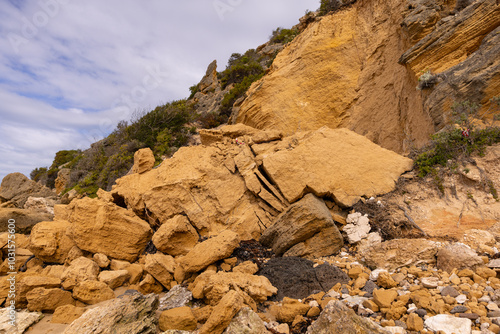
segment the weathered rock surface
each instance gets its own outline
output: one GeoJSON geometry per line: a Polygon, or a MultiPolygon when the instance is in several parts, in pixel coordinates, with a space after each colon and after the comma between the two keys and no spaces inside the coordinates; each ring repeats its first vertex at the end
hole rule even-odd
{"type": "Polygon", "coordinates": [[[161,331],[172,330],[182,330],[189,331],[197,329],[197,322],[190,308],[186,306],[175,308],[163,311],[160,315],[159,320],[159,327],[161,331]]]}
{"type": "Polygon", "coordinates": [[[36,182],[29,179],[24,175],[20,173],[11,173],[4,177],[0,185],[0,202],[5,202],[9,201],[14,204],[18,208],[23,208],[25,203],[29,197],[53,197],[57,195],[54,192],[48,188],[36,182]]]}
{"type": "Polygon", "coordinates": [[[218,303],[229,291],[237,289],[245,293],[257,302],[262,302],[277,292],[277,290],[266,277],[235,272],[220,272],[216,273],[212,272],[205,272],[197,277],[192,286],[193,297],[199,299],[205,298],[209,304],[214,305],[218,303]]]}
{"type": "Polygon", "coordinates": [[[226,294],[214,308],[210,316],[204,325],[199,329],[199,334],[221,334],[226,328],[230,323],[233,318],[240,310],[243,306],[243,298],[237,291],[231,290],[226,294]]]}
{"type": "Polygon", "coordinates": [[[148,224],[133,213],[112,203],[106,203],[96,199],[84,198],[70,204],[72,207],[72,212],[69,219],[71,223],[71,236],[80,249],[95,253],[102,253],[112,258],[130,261],[135,261],[138,256],[145,248],[152,235],[152,232],[148,224]]]}
{"type": "Polygon", "coordinates": [[[367,6],[359,2],[331,15],[327,15],[312,23],[277,56],[268,74],[250,88],[234,120],[261,129],[277,129],[288,135],[296,131],[315,130],[325,125],[332,128],[346,127],[369,138],[384,147],[400,152],[408,148],[412,139],[419,146],[426,142],[433,130],[430,118],[423,112],[421,95],[415,88],[417,84],[413,73],[397,63],[399,58],[407,49],[409,43],[401,32],[402,14],[409,6],[404,2],[391,0],[367,6]]]}
{"type": "Polygon", "coordinates": [[[400,61],[403,64],[408,64],[416,74],[428,68],[439,73],[459,63],[469,56],[472,52],[476,51],[483,38],[500,25],[500,10],[495,0],[485,0],[476,2],[462,11],[451,17],[440,25],[401,56],[400,61]]]}
{"type": "Polygon", "coordinates": [[[216,261],[223,259],[228,258],[239,245],[239,238],[238,234],[229,230],[227,230],[216,236],[198,244],[190,251],[185,256],[178,259],[177,262],[183,269],[187,273],[191,273],[199,271],[205,268],[216,261]]]}
{"type": "Polygon", "coordinates": [[[255,143],[256,144],[269,142],[282,139],[282,133],[276,130],[271,129],[267,130],[254,129],[253,127],[239,123],[232,125],[225,125],[216,129],[204,129],[200,130],[200,138],[203,145],[209,145],[216,142],[224,142],[225,138],[235,139],[239,138],[244,143],[251,144],[255,143]]]}
{"type": "Polygon", "coordinates": [[[10,309],[4,308],[0,310],[0,332],[7,334],[23,334],[29,327],[43,318],[43,314],[40,312],[30,312],[26,310],[15,311],[16,315],[15,327],[10,323],[11,319],[10,319],[9,315],[10,309]]]}
{"type": "Polygon", "coordinates": [[[152,169],[155,163],[155,158],[153,153],[151,149],[149,148],[144,148],[135,152],[134,157],[134,164],[132,168],[132,172],[135,173],[141,174],[148,171],[152,169]]]}
{"type": "Polygon", "coordinates": [[[463,244],[459,243],[455,243],[439,249],[437,253],[437,267],[442,270],[449,272],[451,272],[454,268],[459,269],[469,268],[473,268],[484,264],[481,258],[469,247],[463,244]]]}
{"type": "Polygon", "coordinates": [[[151,224],[160,225],[177,215],[185,215],[199,234],[205,236],[218,234],[228,228],[238,233],[244,239],[258,238],[263,228],[261,224],[268,225],[269,219],[253,194],[246,189],[244,179],[235,172],[234,156],[239,153],[239,146],[232,144],[221,148],[212,146],[208,147],[200,146],[184,147],[177,151],[172,158],[166,160],[157,168],[143,174],[132,174],[119,179],[112,192],[116,196],[123,199],[127,206],[141,216],[145,216],[144,207],[148,209],[148,218],[151,224]]]}
{"type": "Polygon", "coordinates": [[[98,277],[99,281],[106,283],[111,289],[114,289],[121,286],[130,278],[130,273],[126,270],[120,270],[116,271],[104,271],[100,273],[98,277]]]}
{"type": "Polygon", "coordinates": [[[28,197],[24,205],[24,209],[35,211],[40,213],[44,213],[49,214],[53,216],[54,214],[54,207],[56,204],[56,200],[51,198],[39,197],[28,197]]]}
{"type": "Polygon", "coordinates": [[[158,298],[154,295],[150,295],[144,296],[136,292],[129,292],[100,306],[89,310],[82,316],[69,325],[64,332],[64,334],[72,334],[76,333],[83,334],[99,333],[108,334],[117,333],[140,334],[156,334],[156,321],[155,312],[158,306],[158,298]]]}
{"type": "Polygon", "coordinates": [[[152,240],[157,249],[164,253],[174,256],[185,255],[198,243],[199,237],[198,233],[196,231],[185,216],[181,215],[177,215],[163,223],[153,236],[152,240]]]}
{"type": "Polygon", "coordinates": [[[326,264],[314,267],[313,262],[308,260],[294,257],[285,257],[283,258],[274,258],[269,260],[257,274],[267,277],[273,286],[278,289],[276,299],[281,300],[285,297],[297,298],[298,299],[304,298],[310,295],[315,291],[327,291],[333,287],[336,283],[348,283],[349,277],[343,272],[339,268],[326,264]]]}
{"type": "Polygon", "coordinates": [[[78,283],[86,281],[93,281],[97,280],[99,273],[100,269],[98,265],[93,261],[84,257],[80,257],[71,262],[70,266],[66,268],[61,277],[62,281],[62,285],[66,290],[70,290],[74,288],[78,283]]]}
{"type": "Polygon", "coordinates": [[[166,288],[170,290],[170,284],[172,281],[175,268],[175,262],[172,256],[159,253],[154,254],[148,254],[145,259],[144,269],[150,274],[166,288]]]}
{"type": "Polygon", "coordinates": [[[73,305],[66,305],[56,308],[55,310],[50,323],[67,324],[71,324],[75,320],[82,316],[86,312],[85,308],[81,307],[77,307],[73,305]]]}
{"type": "Polygon", "coordinates": [[[115,296],[113,292],[107,284],[99,281],[83,281],[73,288],[73,298],[87,304],[96,304],[100,302],[114,298],[115,296]]]}
{"type": "Polygon", "coordinates": [[[8,224],[9,219],[15,219],[15,227],[16,233],[29,234],[34,226],[38,223],[44,221],[49,221],[53,219],[53,215],[46,213],[42,213],[24,209],[10,208],[0,208],[0,232],[4,232],[8,231],[8,224]]]}
{"type": "Polygon", "coordinates": [[[180,285],[176,285],[176,286],[169,290],[167,294],[159,300],[159,310],[163,311],[168,309],[181,307],[186,306],[190,303],[193,297],[192,293],[187,288],[180,285]]]}
{"type": "Polygon", "coordinates": [[[401,266],[410,266],[411,264],[424,263],[436,263],[436,254],[438,251],[438,246],[435,242],[424,239],[395,239],[383,242],[367,249],[362,254],[365,259],[366,265],[371,268],[382,268],[390,270],[393,270],[401,266]]]}
{"type": "Polygon", "coordinates": [[[68,185],[70,181],[70,177],[71,169],[69,168],[62,168],[57,172],[57,177],[54,182],[55,192],[60,196],[61,192],[65,190],[68,185]]]}
{"type": "Polygon", "coordinates": [[[57,308],[61,306],[68,305],[74,305],[75,301],[72,297],[71,292],[67,291],[57,288],[47,289],[40,287],[34,289],[27,293],[26,297],[28,302],[28,310],[33,311],[53,311],[57,308]]]}
{"type": "Polygon", "coordinates": [[[394,189],[396,181],[402,173],[412,168],[413,162],[409,159],[375,145],[366,138],[346,129],[339,129],[333,130],[325,127],[309,134],[290,150],[285,147],[274,154],[270,154],[263,159],[263,166],[268,175],[279,188],[288,201],[294,202],[301,198],[306,192],[311,192],[320,197],[326,196],[332,198],[339,204],[345,207],[353,206],[363,195],[369,197],[388,192],[394,189]]]}
{"type": "Polygon", "coordinates": [[[330,301],[327,305],[318,318],[307,330],[307,334],[319,334],[342,333],[354,333],[359,334],[370,333],[386,333],[381,326],[368,319],[356,315],[353,310],[352,310],[339,301],[330,301]]]}
{"type": "Polygon", "coordinates": [[[250,334],[266,334],[270,333],[266,328],[263,322],[257,314],[247,307],[243,307],[231,321],[229,325],[223,333],[226,334],[243,334],[241,333],[250,334]]]}
{"type": "Polygon", "coordinates": [[[304,198],[290,206],[281,214],[277,217],[275,222],[265,230],[259,241],[264,245],[272,248],[275,254],[280,255],[286,253],[285,256],[314,257],[328,256],[337,252],[343,245],[343,239],[335,225],[328,209],[324,202],[312,194],[307,194],[304,198]],[[311,239],[322,239],[320,240],[309,240],[311,239]]]}

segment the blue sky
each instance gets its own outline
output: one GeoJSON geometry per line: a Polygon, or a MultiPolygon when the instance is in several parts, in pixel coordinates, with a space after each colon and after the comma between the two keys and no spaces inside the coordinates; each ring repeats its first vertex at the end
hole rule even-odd
{"type": "Polygon", "coordinates": [[[37,1],[17,0],[0,0],[0,179],[10,172],[21,172],[28,176],[32,168],[50,165],[56,152],[65,149],[86,149],[93,142],[108,134],[120,120],[128,120],[136,109],[151,109],[159,104],[189,96],[189,86],[199,82],[210,62],[216,58],[219,70],[224,69],[231,52],[242,52],[266,42],[272,31],[279,26],[288,28],[297,23],[306,10],[317,10],[320,0],[191,0],[187,1],[161,0],[140,1],[136,0],[41,0],[37,1]]]}

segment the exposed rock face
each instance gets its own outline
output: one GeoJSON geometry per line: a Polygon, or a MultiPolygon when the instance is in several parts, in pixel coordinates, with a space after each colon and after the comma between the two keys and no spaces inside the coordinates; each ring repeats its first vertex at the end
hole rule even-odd
{"type": "Polygon", "coordinates": [[[54,207],[56,203],[55,199],[40,197],[28,197],[24,205],[24,209],[28,209],[29,210],[47,214],[54,215],[54,207]]]}
{"type": "Polygon", "coordinates": [[[284,254],[294,256],[314,257],[327,256],[336,253],[343,245],[343,239],[333,221],[330,213],[327,207],[323,201],[312,194],[307,194],[304,198],[287,208],[276,220],[273,225],[266,229],[260,239],[260,241],[264,246],[272,247],[275,254],[280,255],[284,254]],[[318,240],[307,241],[314,238],[322,239],[323,243],[318,240]]]}
{"type": "Polygon", "coordinates": [[[24,175],[20,173],[11,173],[4,177],[0,186],[0,202],[5,202],[10,201],[18,208],[23,208],[25,203],[30,196],[35,197],[53,197],[57,195],[54,192],[48,188],[36,182],[29,179],[24,175]]]}
{"type": "Polygon", "coordinates": [[[500,9],[496,0],[481,0],[474,3],[458,13],[454,16],[451,16],[401,56],[400,62],[409,65],[415,73],[428,69],[438,73],[458,64],[468,57],[472,53],[477,50],[483,38],[500,25],[500,9]]]}
{"type": "Polygon", "coordinates": [[[140,293],[130,291],[130,294],[125,294],[102,305],[87,311],[83,316],[76,320],[67,327],[63,334],[72,334],[77,333],[81,334],[102,333],[156,334],[156,321],[155,312],[158,306],[158,297],[153,295],[142,296],[140,293]]]}
{"type": "Polygon", "coordinates": [[[268,75],[252,85],[240,107],[233,110],[233,122],[240,122],[261,129],[280,129],[286,134],[303,130],[313,130],[325,125],[332,128],[345,127],[365,136],[384,147],[400,152],[409,150],[410,145],[420,146],[426,142],[429,135],[442,128],[446,119],[443,114],[448,113],[453,100],[476,100],[488,107],[488,100],[498,92],[498,36],[494,31],[500,24],[498,2],[494,0],[481,0],[452,9],[456,2],[443,0],[435,1],[424,0],[400,1],[375,1],[368,5],[359,1],[347,8],[322,18],[312,23],[276,57],[268,75]],[[439,83],[430,93],[415,91],[416,79],[427,69],[439,75],[439,83]]]}
{"type": "Polygon", "coordinates": [[[412,139],[418,144],[426,142],[433,131],[431,121],[422,109],[420,93],[415,90],[416,82],[413,73],[398,64],[398,59],[408,46],[401,32],[402,13],[407,7],[406,2],[392,0],[372,2],[368,5],[358,1],[351,6],[312,23],[283,50],[276,57],[268,75],[252,85],[234,120],[261,129],[279,129],[288,135],[297,131],[314,130],[326,125],[332,128],[345,127],[363,135],[386,148],[401,152],[408,148],[412,139]]]}
{"type": "Polygon", "coordinates": [[[153,168],[155,162],[155,158],[153,153],[151,149],[149,148],[145,148],[139,150],[135,152],[134,157],[134,164],[132,168],[132,172],[135,173],[141,174],[150,170],[153,168]]]}
{"type": "Polygon", "coordinates": [[[339,301],[330,301],[317,320],[307,329],[307,334],[318,334],[341,333],[353,333],[360,334],[369,333],[371,334],[378,333],[382,334],[387,332],[380,326],[368,319],[356,315],[353,310],[352,310],[339,301]]]}
{"type": "Polygon", "coordinates": [[[346,207],[352,206],[363,196],[372,196],[388,192],[394,189],[396,181],[400,174],[412,168],[413,162],[409,159],[375,145],[366,138],[346,129],[338,129],[334,130],[324,127],[305,136],[301,139],[293,138],[289,141],[293,149],[289,150],[284,147],[278,151],[263,158],[263,167],[288,201],[293,202],[299,199],[307,192],[311,192],[321,197],[325,196],[333,198],[339,204],[346,207]]]}
{"type": "Polygon", "coordinates": [[[29,234],[34,226],[38,223],[42,221],[49,221],[53,218],[53,214],[36,212],[30,210],[13,208],[0,208],[0,232],[6,232],[8,229],[8,223],[9,219],[15,219],[16,233],[29,234]]]}
{"type": "Polygon", "coordinates": [[[80,200],[72,203],[72,211],[69,219],[71,223],[71,234],[73,239],[80,249],[95,253],[101,253],[113,258],[130,261],[134,261],[145,248],[152,235],[152,231],[147,223],[139,218],[131,212],[112,203],[106,203],[96,199],[84,198],[80,200]]]}
{"type": "Polygon", "coordinates": [[[349,281],[349,277],[343,272],[339,268],[325,264],[313,268],[313,262],[308,260],[294,257],[286,257],[282,258],[274,258],[269,260],[257,274],[267,277],[273,286],[278,288],[276,299],[280,300],[286,297],[301,299],[310,295],[315,291],[327,291],[333,287],[336,283],[345,283],[349,281]]]}

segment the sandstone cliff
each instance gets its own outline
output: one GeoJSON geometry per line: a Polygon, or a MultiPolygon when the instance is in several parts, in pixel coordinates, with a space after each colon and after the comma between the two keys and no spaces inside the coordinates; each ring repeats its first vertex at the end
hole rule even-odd
{"type": "Polygon", "coordinates": [[[453,1],[372,1],[360,1],[314,21],[276,57],[268,75],[252,85],[240,107],[234,110],[232,120],[262,129],[278,129],[288,134],[298,131],[316,129],[324,125],[334,128],[345,127],[365,136],[384,147],[400,152],[406,152],[412,147],[419,147],[426,143],[430,135],[445,126],[443,115],[449,112],[452,101],[469,100],[485,104],[499,92],[498,66],[499,52],[497,40],[500,20],[498,3],[494,0],[477,1],[463,9],[455,8],[453,1]],[[429,91],[416,91],[417,81],[424,69],[442,75],[439,84],[429,91]]]}

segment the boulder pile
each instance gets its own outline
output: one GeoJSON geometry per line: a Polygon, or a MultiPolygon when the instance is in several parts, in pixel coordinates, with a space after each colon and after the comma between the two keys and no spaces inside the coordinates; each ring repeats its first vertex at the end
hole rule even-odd
{"type": "MultiPolygon", "coordinates": [[[[11,287],[8,260],[5,255],[0,280],[0,301],[4,307],[14,304],[21,319],[37,333],[37,326],[63,326],[63,333],[198,333],[283,333],[333,333],[346,330],[355,333],[394,333],[436,331],[467,333],[477,330],[500,332],[500,281],[497,277],[495,256],[498,245],[493,231],[468,230],[461,243],[416,239],[384,240],[372,227],[369,216],[351,209],[355,203],[393,190],[400,175],[413,168],[411,160],[384,149],[348,130],[323,128],[286,137],[277,132],[257,130],[243,125],[234,125],[201,132],[202,145],[183,148],[155,169],[151,163],[151,152],[146,150],[135,155],[135,172],[120,179],[110,192],[100,190],[97,198],[74,199],[69,205],[54,205],[54,219],[36,223],[28,236],[17,234],[16,296],[9,294],[11,287]]],[[[8,312],[0,318],[0,328],[8,328],[8,312]]],[[[0,240],[8,240],[8,233],[3,233],[0,240]]]]}

